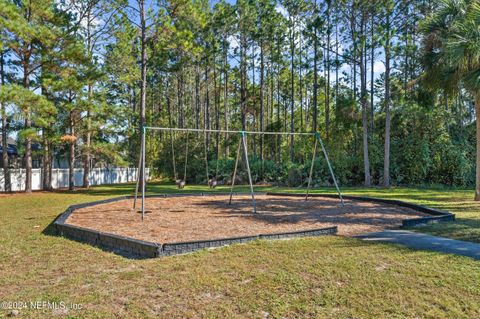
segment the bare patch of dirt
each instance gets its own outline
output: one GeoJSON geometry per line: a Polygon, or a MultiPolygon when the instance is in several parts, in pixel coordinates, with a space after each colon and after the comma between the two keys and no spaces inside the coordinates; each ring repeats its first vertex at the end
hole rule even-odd
{"type": "Polygon", "coordinates": [[[338,234],[347,236],[401,226],[401,219],[428,216],[411,209],[385,204],[351,200],[345,200],[345,207],[341,206],[338,199],[323,197],[312,197],[307,201],[300,197],[257,195],[257,214],[252,213],[252,205],[250,195],[234,195],[232,206],[228,204],[229,195],[216,195],[200,196],[189,196],[158,198],[147,198],[145,208],[148,212],[142,222],[138,209],[133,210],[133,200],[125,200],[83,208],[75,211],[67,220],[69,224],[158,243],[214,239],[222,238],[304,230],[338,226],[338,234]]]}

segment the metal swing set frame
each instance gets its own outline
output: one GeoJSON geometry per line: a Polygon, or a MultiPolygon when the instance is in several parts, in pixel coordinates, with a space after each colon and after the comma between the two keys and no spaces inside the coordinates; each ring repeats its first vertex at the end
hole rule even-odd
{"type": "Polygon", "coordinates": [[[232,204],[233,192],[240,154],[242,147],[243,151],[249,180],[250,192],[252,203],[253,213],[257,213],[255,195],[248,157],[247,135],[285,135],[289,136],[293,135],[310,136],[314,136],[315,140],[306,193],[305,200],[308,200],[312,179],[313,169],[317,151],[318,144],[320,144],[325,159],[332,179],[340,200],[341,205],[344,206],[343,197],[337,181],[327,152],[319,132],[270,132],[248,131],[221,130],[205,129],[178,128],[162,127],[156,127],[144,126],[142,132],[142,137],[138,169],[138,173],[133,208],[135,208],[138,197],[140,180],[144,181],[143,182],[140,189],[141,195],[141,215],[143,220],[145,216],[145,193],[146,183],[145,162],[146,156],[145,152],[146,136],[148,130],[157,131],[167,131],[171,132],[176,131],[187,132],[210,133],[239,134],[241,138],[238,144],[234,171],[230,191],[229,204],[232,204]]]}

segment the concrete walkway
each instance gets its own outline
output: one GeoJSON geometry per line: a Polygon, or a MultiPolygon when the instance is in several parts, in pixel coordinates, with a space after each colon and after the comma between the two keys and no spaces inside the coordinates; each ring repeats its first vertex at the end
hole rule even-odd
{"type": "Polygon", "coordinates": [[[403,245],[414,249],[435,251],[445,253],[467,256],[475,259],[480,260],[480,244],[477,243],[461,241],[414,232],[402,230],[385,230],[387,231],[369,233],[356,236],[355,237],[366,241],[375,242],[385,242],[403,245]]]}

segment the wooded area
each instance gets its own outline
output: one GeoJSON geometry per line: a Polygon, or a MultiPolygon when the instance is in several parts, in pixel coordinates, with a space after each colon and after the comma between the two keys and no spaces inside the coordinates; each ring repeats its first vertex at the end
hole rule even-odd
{"type": "MultiPolygon", "coordinates": [[[[474,162],[480,151],[480,139],[476,137],[475,114],[480,108],[480,39],[477,33],[480,16],[480,4],[474,0],[336,0],[239,0],[234,3],[223,1],[66,0],[0,0],[0,50],[2,149],[7,150],[7,136],[15,138],[27,172],[26,192],[31,191],[32,155],[41,157],[44,189],[51,189],[52,157],[58,153],[67,154],[72,174],[69,188],[73,189],[73,167],[80,162],[85,171],[84,185],[89,185],[88,176],[90,168],[114,163],[133,167],[137,165],[143,125],[207,129],[295,132],[319,131],[326,144],[338,179],[342,184],[389,185],[435,184],[465,186],[480,185],[480,171],[474,162]]],[[[172,179],[185,170],[191,182],[205,182],[208,175],[230,177],[239,136],[234,135],[206,134],[148,134],[146,150],[147,164],[156,176],[172,179]]],[[[299,186],[305,184],[312,153],[313,139],[294,136],[276,137],[259,135],[248,138],[254,182],[269,182],[299,186]]],[[[314,178],[315,185],[331,185],[325,161],[318,157],[314,178]]],[[[2,159],[4,173],[8,171],[11,163],[5,150],[2,159]]],[[[477,186],[476,199],[480,199],[480,191],[477,186]]],[[[5,189],[11,189],[6,177],[5,189]]]]}

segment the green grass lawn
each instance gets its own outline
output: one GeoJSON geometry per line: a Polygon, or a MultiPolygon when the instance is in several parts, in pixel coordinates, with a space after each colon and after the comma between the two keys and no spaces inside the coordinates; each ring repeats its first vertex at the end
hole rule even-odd
{"type": "MultiPolygon", "coordinates": [[[[63,311],[19,309],[19,317],[32,318],[39,317],[50,318],[54,315],[73,318],[215,317],[306,317],[351,318],[480,318],[480,262],[464,257],[408,249],[393,245],[367,243],[355,239],[336,237],[307,238],[284,241],[260,241],[174,257],[145,260],[130,260],[88,245],[51,235],[54,231],[50,224],[68,205],[132,193],[132,185],[94,187],[88,191],[22,194],[0,196],[0,301],[44,301],[82,304],[82,310],[63,311]]],[[[458,222],[425,227],[416,230],[458,238],[479,241],[480,205],[470,201],[473,195],[472,191],[397,188],[389,190],[348,188],[344,192],[350,194],[400,199],[449,210],[457,214],[458,222]]],[[[175,191],[171,186],[158,184],[149,187],[150,192],[175,191]]],[[[204,191],[204,187],[191,185],[187,190],[204,191]]],[[[0,310],[0,317],[6,317],[11,310],[0,310]]]]}

